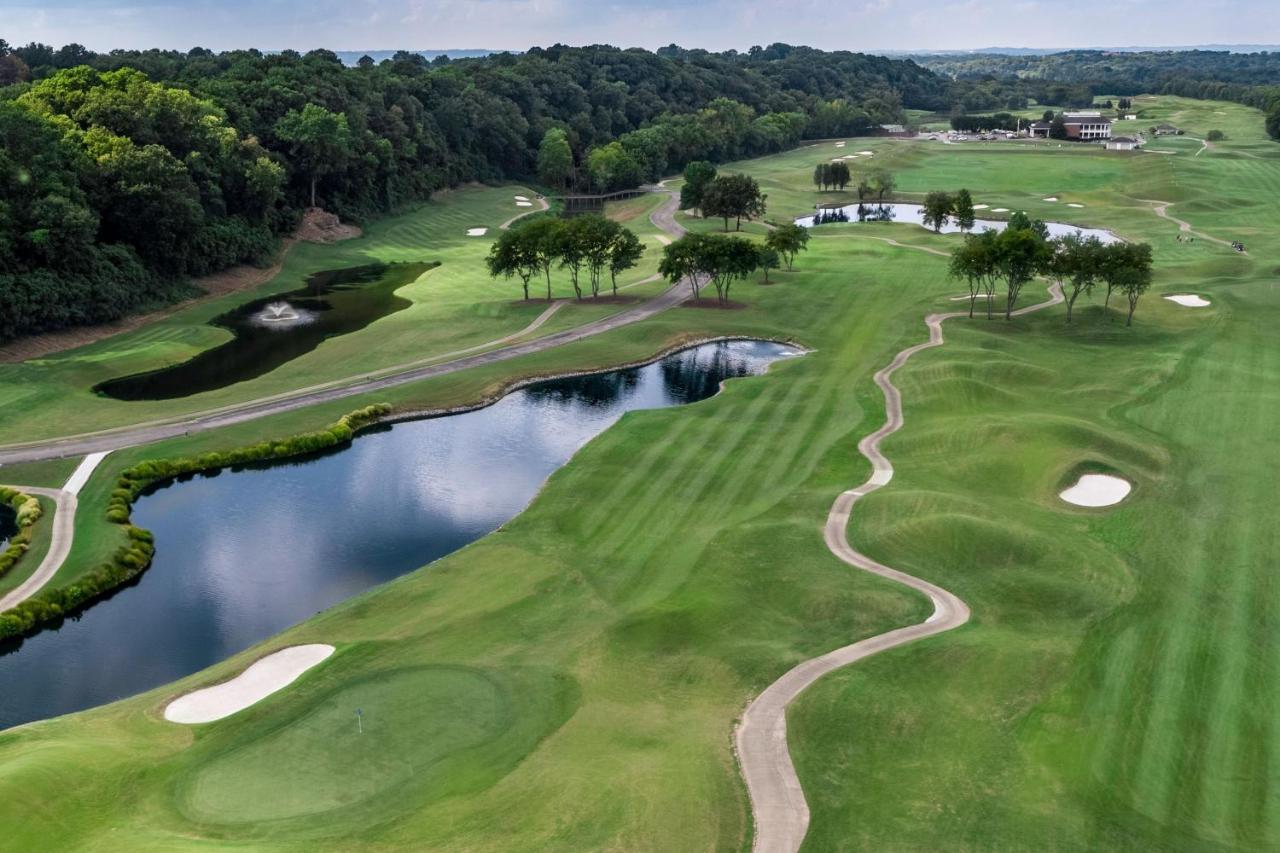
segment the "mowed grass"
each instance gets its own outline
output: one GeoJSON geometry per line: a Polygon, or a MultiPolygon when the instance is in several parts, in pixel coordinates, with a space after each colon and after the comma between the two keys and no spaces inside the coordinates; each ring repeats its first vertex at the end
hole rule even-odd
{"type": "MultiPolygon", "coordinates": [[[[472,399],[516,376],[629,360],[698,334],[738,333],[797,338],[815,350],[694,406],[629,414],[554,475],[531,508],[500,531],[426,569],[369,592],[203,674],[109,707],[0,734],[0,815],[16,847],[150,850],[232,845],[260,849],[746,849],[750,810],[730,752],[732,723],[751,696],[799,660],[927,615],[926,602],[835,561],[820,538],[830,500],[870,472],[855,442],[883,420],[882,398],[869,377],[901,348],[924,338],[923,314],[957,308],[943,258],[871,238],[945,249],[956,240],[904,225],[818,229],[809,251],[776,287],[735,284],[740,312],[673,310],[634,327],[523,360],[396,390],[389,397],[402,408],[472,399]],[[307,640],[336,643],[339,654],[283,692],[223,722],[190,730],[159,719],[168,697],[230,675],[267,650],[307,640]],[[397,724],[353,751],[354,710],[365,702],[397,724]],[[474,720],[411,704],[465,696],[474,720]],[[276,805],[257,802],[276,778],[288,782],[276,805]],[[371,779],[342,761],[355,754],[381,771],[371,779]],[[338,773],[353,773],[349,799],[340,801],[338,773]],[[433,733],[410,745],[404,729],[433,733]]],[[[879,560],[952,588],[974,607],[974,621],[958,631],[880,656],[825,678],[791,709],[789,740],[813,814],[807,849],[1271,849],[1277,846],[1276,601],[1268,560],[1278,545],[1269,512],[1278,407],[1276,214],[1258,194],[1280,162],[1244,137],[1197,156],[871,142],[912,192],[967,184],[982,201],[1040,203],[1058,218],[1081,217],[1155,244],[1156,292],[1144,299],[1132,330],[1092,302],[1068,328],[1061,307],[1014,321],[949,320],[946,347],[921,353],[899,374],[908,423],[884,445],[897,467],[893,483],[858,505],[849,536],[879,560]],[[1073,509],[1055,497],[1082,470],[1118,472],[1136,485],[1127,502],[1108,510],[1073,509]],[[1248,257],[1203,240],[1184,245],[1144,199],[1162,199],[1200,232],[1228,237],[1251,227],[1248,257]],[[1211,297],[1213,308],[1184,309],[1157,297],[1187,290],[1211,297]]],[[[144,455],[221,447],[333,419],[345,402],[111,456],[82,501],[102,500],[112,469],[144,455]]],[[[800,213],[812,207],[812,151],[739,164],[800,213]]]]}
{"type": "MultiPolygon", "coordinates": [[[[16,365],[0,365],[0,444],[32,441],[202,411],[392,367],[501,338],[525,327],[547,306],[536,302],[523,303],[518,280],[490,279],[482,261],[501,224],[527,209],[515,207],[513,195],[530,192],[517,186],[451,190],[405,214],[372,223],[361,238],[330,245],[299,244],[289,253],[281,273],[255,292],[236,294],[179,312],[159,322],[75,350],[16,365]],[[439,261],[441,265],[397,292],[414,304],[355,333],[331,338],[312,351],[263,376],[214,391],[174,400],[123,402],[93,395],[91,388],[102,380],[179,363],[230,338],[230,332],[208,325],[208,320],[254,297],[301,288],[307,276],[318,271],[376,262],[439,261]],[[473,226],[490,230],[482,237],[466,236],[473,226]]],[[[570,326],[600,315],[596,307],[568,306],[556,322],[570,326]]],[[[566,274],[554,275],[556,298],[573,295],[566,274]]],[[[626,284],[644,278],[637,271],[623,277],[626,284]]]]}

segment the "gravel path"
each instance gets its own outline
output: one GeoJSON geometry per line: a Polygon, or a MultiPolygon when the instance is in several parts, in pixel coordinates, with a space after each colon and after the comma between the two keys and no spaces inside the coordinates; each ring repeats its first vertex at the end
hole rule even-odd
{"type": "MultiPolygon", "coordinates": [[[[925,319],[930,339],[899,352],[889,365],[874,374],[874,380],[885,396],[887,418],[883,426],[860,441],[857,449],[872,463],[873,473],[865,483],[838,496],[830,509],[824,530],[824,539],[832,554],[852,566],[895,581],[926,595],[933,604],[933,613],[925,621],[871,637],[800,663],[769,686],[747,707],[735,735],[738,759],[749,793],[755,824],[753,851],[757,853],[793,853],[799,849],[809,825],[809,810],[789,752],[786,728],[786,708],[800,693],[824,675],[871,655],[958,627],[968,620],[971,612],[962,600],[939,586],[879,563],[851,546],[846,535],[851,511],[859,499],[889,483],[895,469],[880,449],[881,441],[901,428],[904,421],[900,392],[890,379],[915,353],[943,344],[942,324],[945,320],[967,316],[967,312],[929,314],[925,319]]],[[[1060,289],[1054,285],[1046,301],[1017,310],[1014,315],[1023,315],[1064,302],[1060,289]]]]}

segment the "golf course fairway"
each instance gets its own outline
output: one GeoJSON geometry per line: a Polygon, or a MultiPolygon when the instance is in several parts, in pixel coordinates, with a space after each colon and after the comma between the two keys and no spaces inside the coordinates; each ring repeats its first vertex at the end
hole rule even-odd
{"type": "MultiPolygon", "coordinates": [[[[384,401],[405,412],[475,403],[520,378],[627,364],[690,341],[736,335],[791,341],[811,349],[692,406],[629,413],[553,474],[525,513],[467,548],[316,615],[255,648],[181,681],[101,708],[0,732],[0,817],[15,848],[130,850],[192,849],[750,850],[756,831],[733,747],[733,729],[754,697],[798,664],[931,616],[926,596],[837,560],[822,535],[834,499],[874,474],[857,444],[887,421],[884,393],[873,376],[927,336],[924,317],[958,310],[946,255],[961,239],[900,223],[819,225],[794,268],[734,284],[735,311],[672,307],[636,323],[538,353],[110,454],[80,492],[75,543],[57,582],[69,582],[119,544],[101,513],[120,470],[146,459],[225,449],[320,426],[359,405],[384,401]],[[288,686],[228,718],[196,727],[165,722],[162,710],[177,696],[230,679],[269,651],[306,643],[332,644],[335,654],[288,686]]],[[[1166,143],[1172,154],[1014,143],[943,145],[877,138],[846,143],[896,175],[899,201],[966,187],[980,204],[1112,231],[1154,247],[1155,280],[1128,328],[1118,300],[1080,299],[1070,326],[1060,305],[1010,319],[947,319],[944,344],[915,353],[893,376],[905,421],[879,448],[893,463],[892,480],[857,501],[844,534],[859,554],[953,593],[972,610],[965,625],[833,670],[796,697],[786,714],[787,745],[811,815],[802,851],[913,849],[1273,849],[1280,837],[1280,726],[1272,712],[1280,693],[1280,623],[1268,559],[1280,544],[1271,514],[1280,360],[1274,332],[1280,319],[1280,149],[1264,137],[1260,113],[1234,104],[1146,96],[1134,98],[1145,122],[1173,121],[1197,135],[1222,126],[1228,139],[1199,155],[1190,139],[1166,143]],[[1107,508],[1072,507],[1057,495],[1087,472],[1124,477],[1134,491],[1107,508]],[[1207,238],[1185,243],[1173,216],[1204,236],[1248,244],[1247,255],[1207,238]],[[1162,296],[1195,293],[1213,306],[1193,311],[1162,296]]],[[[474,189],[370,228],[368,237],[454,233],[435,253],[412,241],[378,259],[443,262],[406,291],[417,304],[247,384],[188,404],[226,404],[383,366],[421,329],[423,354],[497,338],[526,326],[548,306],[518,304],[518,283],[487,280],[478,262],[494,233],[467,238],[467,227],[498,227],[522,187],[474,189]],[[435,303],[416,300],[453,266],[460,277],[435,303]]],[[[186,354],[218,342],[191,329],[214,311],[201,309],[43,363],[0,367],[0,386],[31,401],[6,410],[5,435],[51,438],[181,413],[172,401],[144,410],[59,396],[153,362],[149,346],[186,354]]],[[[812,167],[835,150],[827,143],[719,168],[757,177],[776,223],[857,195],[813,190],[812,167]]],[[[656,194],[618,206],[651,248],[635,279],[653,274],[660,234],[640,225],[661,200],[656,194]]],[[[332,269],[360,240],[291,255],[290,264],[332,269]]],[[[559,310],[540,332],[572,327],[620,308],[585,305],[559,310]]],[[[1029,283],[1019,305],[1045,301],[1046,281],[1029,283]]],[[[47,470],[0,467],[3,482],[47,470]]]]}

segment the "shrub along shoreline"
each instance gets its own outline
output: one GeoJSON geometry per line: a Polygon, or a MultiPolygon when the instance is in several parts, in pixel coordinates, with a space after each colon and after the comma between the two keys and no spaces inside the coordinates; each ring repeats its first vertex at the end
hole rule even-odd
{"type": "Polygon", "coordinates": [[[0,579],[8,574],[17,564],[23,555],[29,550],[35,524],[44,514],[38,498],[9,487],[0,487],[0,502],[12,508],[16,515],[16,523],[18,530],[10,539],[4,551],[0,553],[0,579]]]}
{"type": "MultiPolygon", "coordinates": [[[[107,506],[107,521],[124,527],[128,541],[117,550],[110,559],[73,583],[45,590],[0,615],[0,640],[32,634],[99,598],[103,597],[138,576],[150,566],[154,551],[154,538],[150,531],[134,526],[129,519],[133,502],[149,486],[186,475],[318,452],[350,442],[359,431],[378,422],[392,411],[390,404],[374,404],[349,413],[326,428],[225,451],[204,453],[196,456],[144,461],[121,472],[107,506]]],[[[23,521],[29,517],[29,498],[10,489],[0,489],[0,498],[17,508],[20,530],[29,530],[34,518],[24,528],[23,521]]],[[[35,501],[35,518],[39,517],[39,503],[35,501]]]]}

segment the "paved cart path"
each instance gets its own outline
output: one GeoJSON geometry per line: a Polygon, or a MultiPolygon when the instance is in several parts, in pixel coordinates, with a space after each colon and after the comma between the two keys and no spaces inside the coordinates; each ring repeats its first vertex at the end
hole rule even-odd
{"type": "MultiPolygon", "coordinates": [[[[788,749],[785,710],[798,695],[824,675],[872,655],[961,626],[969,619],[970,610],[962,600],[939,586],[882,564],[857,550],[848,542],[847,529],[851,511],[859,499],[889,483],[895,469],[879,447],[883,440],[900,429],[904,421],[900,390],[892,383],[892,375],[916,353],[943,344],[942,323],[949,319],[967,316],[967,312],[934,313],[925,317],[930,339],[900,351],[890,363],[873,376],[885,396],[886,423],[860,441],[857,449],[872,463],[872,476],[863,484],[840,494],[830,508],[824,530],[824,539],[831,553],[849,565],[898,582],[927,596],[933,604],[933,612],[925,621],[873,636],[800,663],[770,685],[747,707],[735,735],[738,759],[749,793],[755,825],[753,850],[757,853],[793,853],[799,849],[809,825],[809,810],[788,749]]],[[[1013,312],[1022,315],[1064,302],[1060,289],[1054,285],[1047,300],[1013,312]]]]}

